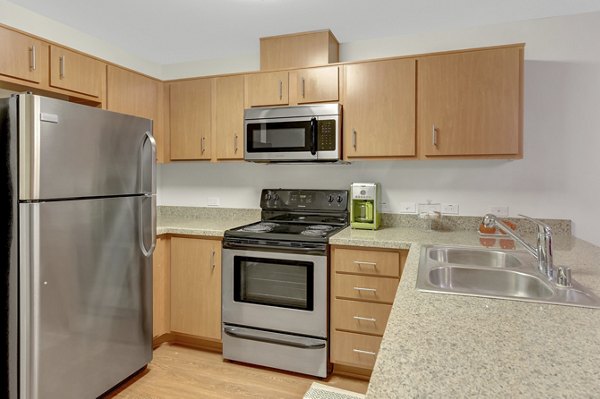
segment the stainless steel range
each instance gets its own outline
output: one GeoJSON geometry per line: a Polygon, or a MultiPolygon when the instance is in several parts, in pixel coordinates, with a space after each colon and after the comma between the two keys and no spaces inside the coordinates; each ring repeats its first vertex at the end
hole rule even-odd
{"type": "Polygon", "coordinates": [[[348,192],[337,190],[262,190],[261,199],[262,217],[260,222],[226,231],[223,243],[223,285],[222,289],[223,353],[224,358],[322,377],[326,377],[328,370],[328,238],[348,225],[348,192]]]}

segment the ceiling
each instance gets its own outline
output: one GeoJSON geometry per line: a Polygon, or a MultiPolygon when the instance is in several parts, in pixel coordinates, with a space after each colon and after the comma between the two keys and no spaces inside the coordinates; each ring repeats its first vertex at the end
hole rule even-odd
{"type": "Polygon", "coordinates": [[[161,65],[233,57],[259,53],[259,37],[330,28],[341,43],[381,37],[389,37],[513,21],[596,11],[600,11],[600,0],[357,0],[84,0],[9,0],[14,3],[105,41],[138,57],[161,65]]]}

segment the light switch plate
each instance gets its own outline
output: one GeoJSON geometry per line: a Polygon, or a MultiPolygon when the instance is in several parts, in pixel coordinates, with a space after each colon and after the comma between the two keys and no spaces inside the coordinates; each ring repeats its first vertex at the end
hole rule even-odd
{"type": "Polygon", "coordinates": [[[454,203],[443,203],[442,206],[441,210],[442,214],[453,215],[458,215],[459,213],[459,205],[454,203]]]}
{"type": "Polygon", "coordinates": [[[218,197],[208,197],[207,200],[207,206],[210,207],[219,207],[220,205],[220,198],[218,197]]]}

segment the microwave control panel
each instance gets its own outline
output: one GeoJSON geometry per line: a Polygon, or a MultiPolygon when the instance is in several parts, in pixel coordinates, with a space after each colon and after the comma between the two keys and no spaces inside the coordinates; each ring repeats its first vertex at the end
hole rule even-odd
{"type": "Polygon", "coordinates": [[[318,151],[331,151],[336,150],[336,135],[337,137],[336,121],[331,119],[329,120],[318,120],[318,151]]]}

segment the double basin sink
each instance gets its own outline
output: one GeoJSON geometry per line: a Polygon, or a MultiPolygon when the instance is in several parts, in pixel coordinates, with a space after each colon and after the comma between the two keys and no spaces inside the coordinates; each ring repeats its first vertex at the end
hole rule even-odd
{"type": "Polygon", "coordinates": [[[537,260],[526,251],[506,251],[478,248],[430,245],[422,247],[417,280],[417,289],[427,292],[431,292],[485,297],[574,306],[600,308],[600,299],[575,281],[569,287],[561,286],[547,279],[537,271],[537,260]]]}

